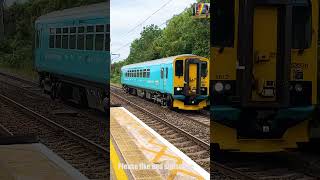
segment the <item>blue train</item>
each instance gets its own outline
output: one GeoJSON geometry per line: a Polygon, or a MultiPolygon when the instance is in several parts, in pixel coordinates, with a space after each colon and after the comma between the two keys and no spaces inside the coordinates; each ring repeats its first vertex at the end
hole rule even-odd
{"type": "Polygon", "coordinates": [[[192,55],[180,55],[171,57],[140,63],[128,65],[121,68],[121,82],[125,92],[158,102],[164,106],[186,110],[200,110],[204,108],[208,105],[209,75],[209,60],[203,57],[192,55]]]}
{"type": "Polygon", "coordinates": [[[54,99],[58,97],[65,100],[69,100],[87,107],[102,110],[108,109],[110,61],[110,31],[109,0],[108,2],[73,8],[60,11],[56,11],[42,16],[37,19],[35,23],[35,67],[39,74],[39,82],[44,91],[49,94],[54,99]]]}

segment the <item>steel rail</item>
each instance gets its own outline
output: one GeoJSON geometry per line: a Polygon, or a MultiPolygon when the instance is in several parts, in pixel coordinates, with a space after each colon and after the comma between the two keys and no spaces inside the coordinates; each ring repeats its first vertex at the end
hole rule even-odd
{"type": "Polygon", "coordinates": [[[34,111],[11,99],[8,97],[0,94],[0,99],[12,104],[17,107],[27,112],[34,117],[47,124],[47,125],[59,130],[61,130],[66,134],[70,136],[75,139],[76,139],[80,142],[85,142],[85,143],[89,145],[87,146],[91,149],[97,152],[102,154],[104,157],[108,157],[109,151],[110,150],[78,134],[59,124],[53,121],[34,111]]]}
{"type": "Polygon", "coordinates": [[[242,180],[254,180],[258,179],[254,177],[237,170],[226,166],[222,164],[215,162],[211,162],[213,163],[213,167],[212,167],[211,171],[214,170],[215,170],[225,175],[226,175],[238,178],[242,180]]]}
{"type": "MultiPolygon", "coordinates": [[[[210,124],[209,124],[199,121],[196,120],[187,116],[188,115],[182,114],[180,113],[181,116],[184,116],[185,119],[189,119],[188,120],[201,125],[207,128],[210,128],[210,124]]],[[[120,91],[121,88],[117,86],[111,85],[110,84],[110,89],[111,91],[111,87],[117,89],[119,89],[120,91]]],[[[180,112],[175,112],[178,113],[180,112]]]]}
{"type": "Polygon", "coordinates": [[[180,128],[167,121],[153,113],[146,109],[126,99],[115,93],[110,91],[111,94],[122,100],[139,110],[149,115],[155,119],[156,119],[164,123],[174,129],[188,137],[190,139],[197,143],[199,145],[205,148],[209,149],[210,147],[210,143],[205,142],[191,134],[180,128]]]}

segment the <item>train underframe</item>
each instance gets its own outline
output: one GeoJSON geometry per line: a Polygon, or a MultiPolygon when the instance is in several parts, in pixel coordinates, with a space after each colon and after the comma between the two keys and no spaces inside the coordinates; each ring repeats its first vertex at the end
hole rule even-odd
{"type": "Polygon", "coordinates": [[[214,150],[245,152],[274,152],[285,151],[285,150],[298,148],[298,145],[308,142],[310,137],[310,121],[311,123],[314,112],[314,107],[310,106],[311,107],[302,107],[279,109],[260,110],[258,109],[240,109],[229,107],[214,108],[211,110],[212,114],[211,129],[211,141],[214,150]]]}
{"type": "Polygon", "coordinates": [[[90,82],[76,79],[54,74],[49,73],[45,72],[41,72],[39,75],[39,86],[43,89],[44,93],[49,95],[53,100],[57,98],[62,99],[60,100],[71,102],[79,105],[82,107],[95,109],[104,112],[108,112],[109,106],[109,97],[107,89],[108,89],[108,86],[90,82]]]}
{"type": "Polygon", "coordinates": [[[147,99],[166,107],[172,108],[176,108],[184,110],[201,110],[205,108],[208,104],[208,101],[206,96],[196,96],[192,97],[178,96],[173,96],[170,94],[164,93],[166,94],[156,91],[148,90],[130,86],[124,85],[123,86],[124,92],[134,95],[147,99]]]}

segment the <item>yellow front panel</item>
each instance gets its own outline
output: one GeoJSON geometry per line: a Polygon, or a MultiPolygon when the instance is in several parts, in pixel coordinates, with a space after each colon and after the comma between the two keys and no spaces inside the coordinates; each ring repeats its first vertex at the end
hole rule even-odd
{"type": "Polygon", "coordinates": [[[264,95],[265,91],[266,82],[271,81],[276,82],[276,75],[277,41],[277,22],[278,16],[277,18],[278,11],[276,7],[256,7],[254,13],[254,26],[253,43],[254,49],[253,76],[255,83],[255,87],[252,92],[252,101],[272,101],[276,100],[276,96],[271,97],[267,97],[264,95]]]}
{"type": "Polygon", "coordinates": [[[197,88],[197,79],[198,73],[197,68],[199,67],[195,64],[190,64],[189,67],[189,84],[190,90],[189,88],[189,93],[195,93],[197,88]]]}
{"type": "Polygon", "coordinates": [[[291,58],[291,71],[290,80],[295,80],[294,76],[294,72],[298,71],[302,71],[303,73],[303,81],[312,81],[312,104],[316,104],[317,102],[317,78],[318,74],[317,70],[318,60],[317,56],[318,44],[318,23],[319,23],[318,19],[319,7],[318,2],[317,0],[313,0],[312,2],[311,0],[312,6],[312,40],[310,48],[306,49],[303,50],[303,53],[299,54],[299,50],[297,49],[292,49],[291,58]]]}
{"type": "MultiPolygon", "coordinates": [[[[198,57],[190,56],[180,56],[176,58],[175,61],[179,60],[183,60],[184,62],[184,70],[185,68],[185,60],[189,58],[196,58],[204,62],[207,62],[207,76],[201,78],[201,87],[205,87],[209,88],[209,84],[210,68],[210,64],[208,59],[203,57],[197,56],[198,57]]],[[[193,64],[190,64],[189,73],[189,86],[197,88],[196,87],[196,78],[198,74],[197,73],[197,65],[193,64]],[[190,81],[191,80],[193,81],[190,81]]],[[[184,87],[184,76],[174,76],[174,87],[184,87]]],[[[175,69],[175,62],[172,64],[174,65],[173,69],[175,69]]],[[[209,92],[208,93],[209,95],[209,92]]]]}

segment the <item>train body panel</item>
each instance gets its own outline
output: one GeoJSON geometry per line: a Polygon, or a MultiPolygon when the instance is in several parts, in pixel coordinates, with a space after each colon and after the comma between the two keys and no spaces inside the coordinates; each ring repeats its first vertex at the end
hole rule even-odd
{"type": "Polygon", "coordinates": [[[76,8],[69,10],[60,11],[48,14],[41,17],[36,21],[36,26],[39,46],[36,50],[36,55],[35,66],[38,71],[51,72],[62,75],[94,82],[104,84],[108,83],[110,70],[109,65],[110,53],[105,52],[109,50],[109,26],[110,20],[109,20],[107,3],[99,3],[91,6],[76,8]]]}
{"type": "Polygon", "coordinates": [[[317,57],[318,21],[319,12],[318,7],[318,1],[311,1],[307,0],[282,2],[264,0],[246,3],[243,1],[225,0],[218,0],[213,3],[213,14],[211,48],[211,79],[210,84],[212,88],[210,93],[211,99],[211,141],[214,146],[223,150],[250,152],[267,152],[282,151],[288,148],[297,148],[297,143],[308,142],[310,124],[317,102],[317,68],[318,62],[317,57]]]}
{"type": "Polygon", "coordinates": [[[209,62],[207,59],[193,55],[181,55],[177,56],[150,61],[125,66],[121,68],[121,83],[128,92],[144,97],[148,99],[152,99],[164,105],[167,105],[181,109],[188,110],[197,110],[202,109],[207,106],[209,83],[208,66],[209,62]]]}
{"type": "Polygon", "coordinates": [[[44,15],[38,18],[35,23],[35,68],[39,74],[39,80],[40,86],[44,88],[44,92],[51,95],[53,99],[57,97],[73,101],[79,104],[104,111],[108,109],[109,84],[110,76],[110,29],[109,2],[96,4],[57,11],[44,15]]]}

